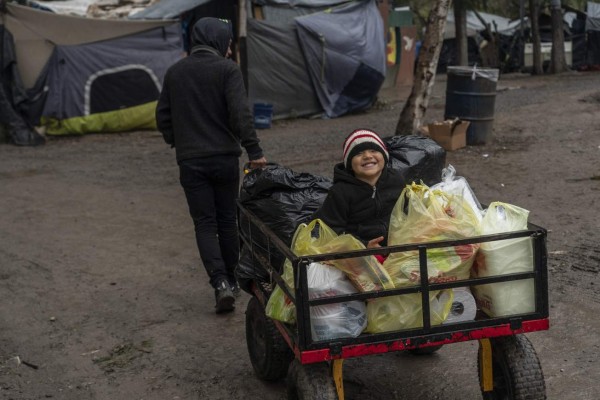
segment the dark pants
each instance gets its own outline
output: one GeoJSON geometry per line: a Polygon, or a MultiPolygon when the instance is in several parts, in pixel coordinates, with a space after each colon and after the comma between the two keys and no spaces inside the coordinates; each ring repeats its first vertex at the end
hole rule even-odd
{"type": "Polygon", "coordinates": [[[201,259],[210,278],[210,283],[214,288],[221,279],[227,279],[231,282],[235,282],[234,271],[239,259],[239,244],[236,209],[239,187],[239,159],[235,156],[215,156],[211,157],[184,160],[179,163],[180,173],[180,181],[186,196],[190,213],[194,223],[196,239],[201,259]]]}

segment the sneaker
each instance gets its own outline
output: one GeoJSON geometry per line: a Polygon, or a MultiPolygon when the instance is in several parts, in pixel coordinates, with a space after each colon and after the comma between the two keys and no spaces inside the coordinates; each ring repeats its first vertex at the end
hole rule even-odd
{"type": "Polygon", "coordinates": [[[241,289],[237,281],[232,282],[234,283],[230,283],[230,286],[233,294],[236,298],[240,297],[241,293],[241,289]]]}
{"type": "Polygon", "coordinates": [[[224,280],[219,283],[215,289],[215,293],[216,305],[215,304],[216,313],[221,313],[230,312],[234,310],[235,306],[235,298],[231,288],[227,281],[224,280]]]}

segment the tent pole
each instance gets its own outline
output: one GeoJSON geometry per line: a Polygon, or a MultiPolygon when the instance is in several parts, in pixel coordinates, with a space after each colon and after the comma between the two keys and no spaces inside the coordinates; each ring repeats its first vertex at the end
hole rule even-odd
{"type": "Polygon", "coordinates": [[[247,59],[246,45],[247,29],[247,23],[246,0],[238,0],[238,28],[237,53],[238,53],[236,58],[241,69],[243,77],[246,90],[248,92],[249,87],[248,86],[247,59]]]}
{"type": "Polygon", "coordinates": [[[246,21],[247,17],[246,8],[246,0],[238,0],[238,11],[239,15],[238,20],[238,37],[246,37],[247,35],[247,30],[246,21]]]}

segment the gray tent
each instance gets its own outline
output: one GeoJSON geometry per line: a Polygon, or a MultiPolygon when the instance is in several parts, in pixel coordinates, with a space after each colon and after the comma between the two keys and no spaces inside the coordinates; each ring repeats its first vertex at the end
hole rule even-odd
{"type": "Polygon", "coordinates": [[[13,4],[7,4],[8,12],[5,17],[5,27],[14,36],[18,69],[29,95],[28,119],[33,124],[44,124],[48,134],[63,134],[151,129],[155,128],[154,109],[166,69],[183,56],[180,27],[177,21],[136,21],[93,19],[62,15],[13,4]]]}
{"type": "MultiPolygon", "coordinates": [[[[272,105],[275,117],[291,117],[324,113],[330,117],[336,117],[346,113],[367,108],[373,103],[385,77],[385,44],[383,23],[375,0],[246,0],[246,29],[240,29],[246,38],[244,51],[242,55],[242,68],[246,72],[250,104],[265,103],[272,105]]],[[[217,4],[217,0],[169,1],[163,0],[129,18],[134,19],[155,19],[187,15],[194,10],[210,11],[208,6],[217,4]]],[[[221,2],[223,7],[233,8],[234,2],[221,2]]]]}
{"type": "Polygon", "coordinates": [[[297,18],[298,32],[307,65],[320,102],[328,117],[336,117],[352,111],[364,109],[372,105],[385,78],[386,68],[384,29],[382,19],[374,1],[354,2],[337,8],[330,12],[321,12],[313,15],[297,18]]]}
{"type": "Polygon", "coordinates": [[[114,39],[71,46],[57,46],[40,77],[48,91],[41,114],[43,123],[47,126],[48,132],[54,134],[119,131],[133,129],[155,129],[154,109],[161,90],[163,77],[168,67],[182,56],[181,33],[178,23],[172,25],[114,39]]]}
{"type": "Polygon", "coordinates": [[[383,23],[375,0],[362,0],[347,2],[321,0],[317,1],[307,1],[263,0],[262,19],[249,19],[247,36],[248,78],[250,103],[268,103],[273,105],[274,114],[279,117],[296,116],[325,112],[328,117],[335,117],[371,106],[385,78],[385,44],[383,23]]]}
{"type": "Polygon", "coordinates": [[[249,98],[251,103],[265,103],[273,105],[275,115],[282,118],[316,114],[322,111],[299,45],[293,20],[286,23],[275,23],[250,19],[247,26],[247,70],[249,98]]]}

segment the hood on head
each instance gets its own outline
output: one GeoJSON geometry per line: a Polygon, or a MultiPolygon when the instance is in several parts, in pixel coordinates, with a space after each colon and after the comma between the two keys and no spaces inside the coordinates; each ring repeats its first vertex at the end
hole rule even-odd
{"type": "Polygon", "coordinates": [[[233,37],[232,26],[230,21],[222,19],[207,17],[198,20],[193,27],[191,36],[192,38],[192,46],[200,45],[204,45],[212,47],[219,51],[224,57],[226,55],[229,44],[233,37]]]}

